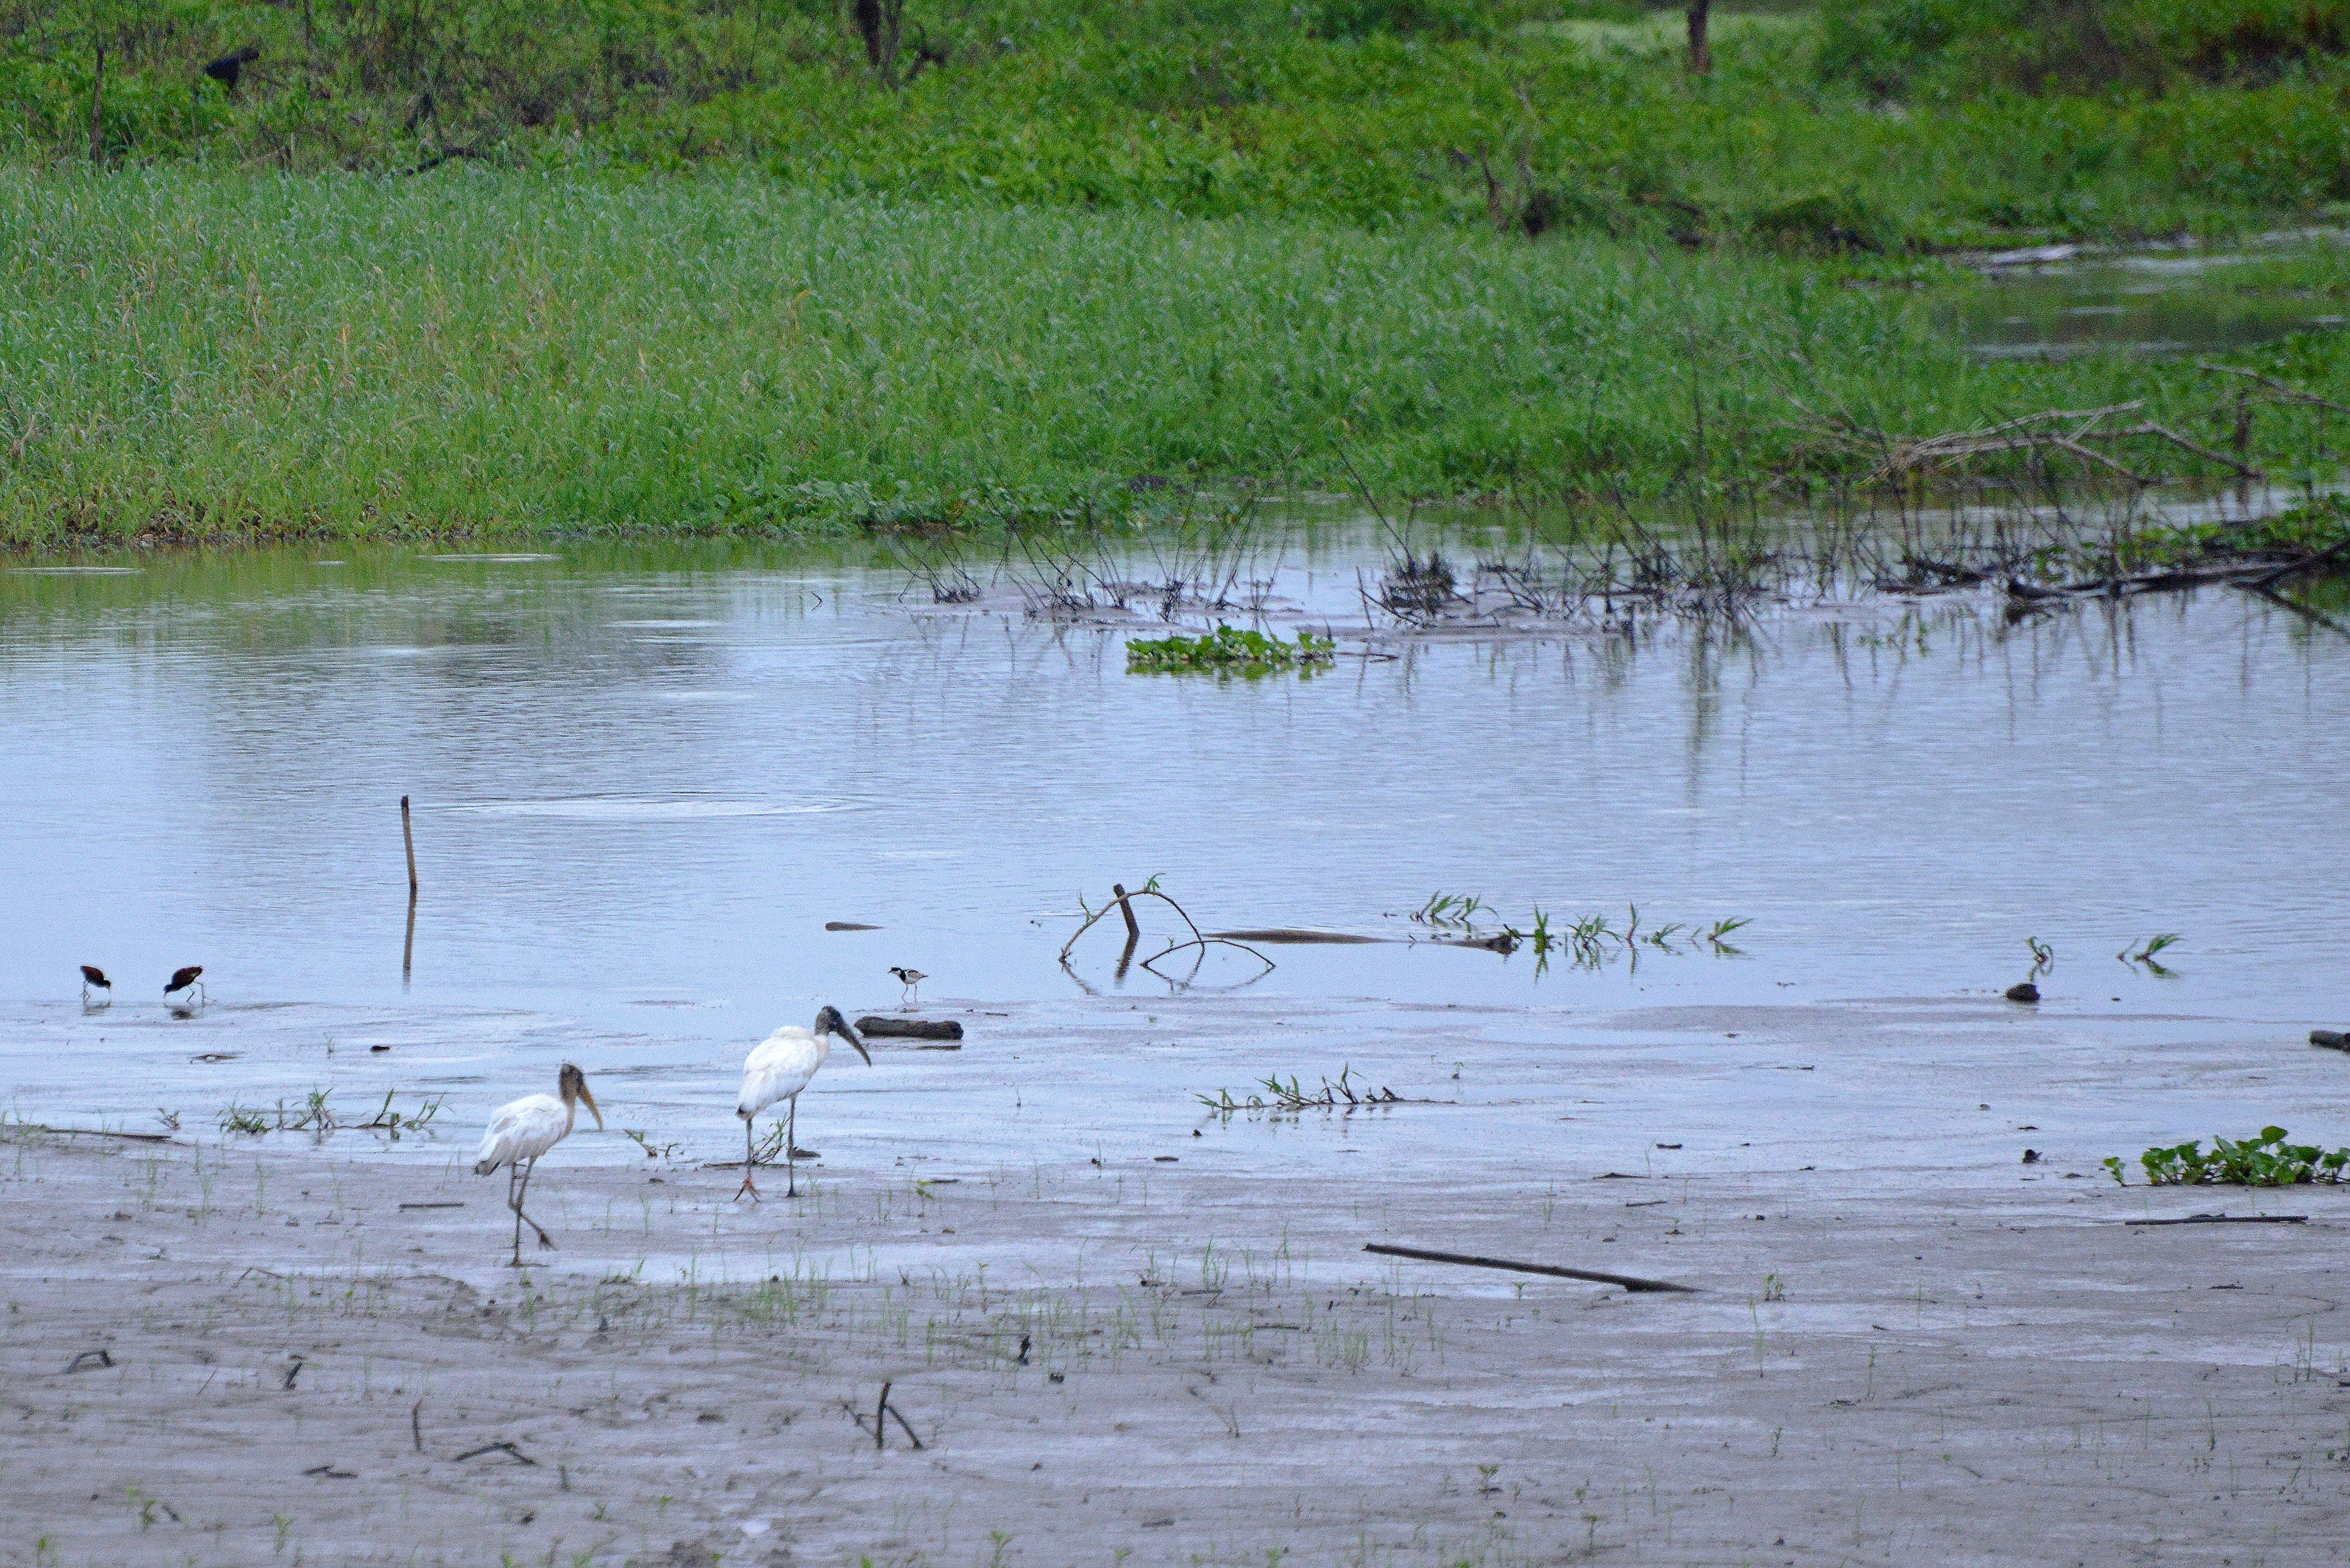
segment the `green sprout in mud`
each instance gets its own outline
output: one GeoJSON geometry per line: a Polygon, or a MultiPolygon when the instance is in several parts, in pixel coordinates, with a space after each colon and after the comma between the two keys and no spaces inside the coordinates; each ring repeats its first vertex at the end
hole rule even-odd
{"type": "Polygon", "coordinates": [[[282,1098],[272,1107],[247,1106],[234,1101],[217,1115],[221,1132],[257,1136],[271,1132],[307,1131],[317,1136],[341,1130],[381,1132],[396,1142],[404,1133],[424,1130],[436,1116],[445,1096],[426,1096],[413,1112],[403,1114],[392,1109],[393,1091],[388,1091],[379,1110],[362,1120],[346,1120],[338,1116],[328,1104],[331,1091],[313,1087],[300,1106],[290,1107],[282,1098]]]}
{"type": "Polygon", "coordinates": [[[1195,637],[1178,635],[1153,640],[1132,640],[1127,646],[1128,673],[1195,672],[1238,673],[1251,677],[1294,668],[1310,674],[1313,666],[1334,662],[1336,639],[1300,630],[1295,642],[1285,642],[1276,636],[1219,623],[1213,632],[1195,637]]]}
{"type": "Polygon", "coordinates": [[[1260,1081],[1263,1093],[1252,1091],[1243,1098],[1236,1098],[1229,1089],[1220,1089],[1215,1095],[1195,1094],[1196,1100],[1225,1118],[1236,1113],[1265,1113],[1295,1116],[1309,1109],[1353,1111],[1357,1109],[1406,1103],[1390,1088],[1384,1086],[1375,1092],[1351,1082],[1351,1066],[1343,1064],[1338,1079],[1321,1078],[1318,1090],[1305,1091],[1295,1075],[1284,1083],[1276,1073],[1260,1081]]]}
{"type": "Polygon", "coordinates": [[[1440,890],[1409,917],[1414,921],[1434,927],[1458,927],[1465,929],[1473,927],[1480,912],[1491,916],[1497,912],[1475,895],[1446,895],[1440,890]]]}
{"type": "Polygon", "coordinates": [[[673,1142],[656,1144],[651,1142],[644,1129],[621,1128],[622,1135],[637,1144],[650,1159],[673,1159],[676,1152],[683,1147],[682,1143],[673,1142]]]}
{"type": "MultiPolygon", "coordinates": [[[[2350,1163],[2350,1147],[2326,1151],[2315,1145],[2289,1145],[2286,1129],[2272,1126],[2262,1128],[2256,1137],[2238,1142],[2214,1136],[2212,1150],[2206,1155],[2198,1142],[2147,1148],[2138,1158],[2150,1185],[2206,1185],[2280,1186],[2311,1183],[2340,1184],[2350,1163]]],[[[2100,1163],[2119,1185],[2126,1185],[2125,1164],[2119,1157],[2108,1157],[2100,1163]]]]}
{"type": "Polygon", "coordinates": [[[2157,961],[2156,955],[2180,940],[2179,933],[2159,933],[2141,941],[2135,949],[2126,946],[2116,954],[2116,961],[2127,965],[2143,967],[2147,972],[2159,978],[2169,978],[2177,972],[2157,961]]]}

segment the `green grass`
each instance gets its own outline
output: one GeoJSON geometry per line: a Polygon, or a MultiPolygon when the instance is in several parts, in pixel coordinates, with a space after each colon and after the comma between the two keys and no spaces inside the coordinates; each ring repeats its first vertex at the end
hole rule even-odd
{"type": "Polygon", "coordinates": [[[1879,0],[1862,25],[1846,6],[1718,18],[1715,76],[1694,82],[1682,73],[1674,16],[1629,5],[1545,0],[1315,0],[1303,4],[978,0],[951,11],[912,4],[907,32],[944,57],[893,93],[865,67],[861,45],[814,0],[317,0],[307,53],[296,6],[249,0],[0,0],[0,153],[36,162],[86,157],[95,45],[110,46],[101,151],[114,166],[177,160],[303,172],[408,169],[456,147],[503,167],[575,171],[748,162],[821,192],[985,204],[1145,208],[1199,216],[1305,214],[1374,228],[1426,221],[1476,227],[1500,223],[1801,250],[1866,244],[1896,251],[2058,236],[2127,236],[2239,229],[2350,202],[2350,68],[2320,46],[2346,0],[2270,18],[2284,0],[2133,0],[2156,55],[2192,62],[2257,22],[2307,33],[2286,69],[2159,72],[2140,85],[2095,94],[2033,96],[2024,66],[1924,91],[1901,113],[1883,99],[1920,72],[2067,35],[2037,1],[1879,0]],[[264,50],[234,99],[199,74],[204,59],[251,41],[264,50]]]}
{"type": "MultiPolygon", "coordinates": [[[[1183,490],[1128,488],[1143,473],[1239,486],[1347,490],[1353,470],[1385,494],[1507,492],[1529,500],[1825,475],[1860,461],[1814,450],[1791,401],[1892,431],[1947,430],[2034,409],[2149,398],[2156,416],[2200,428],[2217,394],[2189,366],[2099,356],[2054,365],[1968,360],[1913,292],[1846,286],[1850,275],[1813,261],[1680,251],[1596,237],[1534,247],[1477,231],[1416,225],[1383,234],[1316,221],[1200,223],[1153,213],[1074,213],[817,197],[751,175],[604,182],[463,171],[447,181],[0,171],[0,538],[22,545],[94,538],[754,529],[1119,515],[1183,490]]],[[[2338,335],[2296,338],[2238,359],[2340,399],[2350,353],[2338,335]]],[[[2263,414],[2254,449],[2284,465],[2313,445],[2312,414],[2263,414]]]]}

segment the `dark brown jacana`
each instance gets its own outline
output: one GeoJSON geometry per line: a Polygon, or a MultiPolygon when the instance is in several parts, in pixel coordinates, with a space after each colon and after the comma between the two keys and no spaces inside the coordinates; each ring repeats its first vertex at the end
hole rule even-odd
{"type": "Polygon", "coordinates": [[[199,982],[203,968],[200,966],[183,966],[173,972],[164,989],[164,995],[168,998],[172,992],[193,988],[199,992],[203,991],[199,982]]]}
{"type": "Polygon", "coordinates": [[[106,990],[110,1002],[111,983],[101,969],[92,965],[85,964],[79,966],[83,981],[82,990],[84,1001],[88,1001],[89,992],[94,988],[106,990]]]}

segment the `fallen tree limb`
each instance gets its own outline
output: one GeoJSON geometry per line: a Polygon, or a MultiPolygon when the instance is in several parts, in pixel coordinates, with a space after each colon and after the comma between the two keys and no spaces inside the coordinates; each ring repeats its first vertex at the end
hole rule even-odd
{"type": "Polygon", "coordinates": [[[2297,405],[2320,407],[2334,411],[2350,413],[2350,407],[2331,400],[2251,369],[2198,360],[2196,364],[2199,369],[2244,378],[2260,385],[2274,394],[2280,400],[2297,405]]]}
{"type": "Polygon", "coordinates": [[[855,1026],[865,1036],[958,1041],[964,1037],[961,1022],[952,1020],[936,1021],[910,1018],[893,1018],[882,1015],[867,1015],[857,1020],[855,1026]]]}
{"type": "Polygon", "coordinates": [[[1977,429],[1918,436],[1898,435],[1838,416],[1822,417],[1804,410],[1811,433],[1835,448],[1878,460],[1867,478],[1871,483],[1951,465],[1970,458],[2033,450],[2060,450],[2093,465],[2108,468],[2141,486],[2152,483],[2115,458],[2085,443],[2152,438],[2225,467],[2248,481],[2263,478],[2262,472],[2241,460],[2199,443],[2151,420],[2119,427],[2106,427],[2108,419],[2143,410],[2143,399],[2096,409],[2042,410],[1977,429]]]}
{"type": "Polygon", "coordinates": [[[1524,1272],[1619,1285],[1632,1293],[1698,1293],[1697,1287],[1617,1274],[1377,1243],[1367,1243],[1364,1250],[1368,1252],[1433,1262],[1524,1272]]]}
{"type": "Polygon", "coordinates": [[[2132,1220],[2118,1222],[2135,1226],[2157,1226],[2227,1223],[2252,1223],[2299,1224],[2307,1222],[2306,1215],[2253,1215],[2233,1216],[2223,1213],[2205,1213],[2182,1217],[2132,1220]]]}

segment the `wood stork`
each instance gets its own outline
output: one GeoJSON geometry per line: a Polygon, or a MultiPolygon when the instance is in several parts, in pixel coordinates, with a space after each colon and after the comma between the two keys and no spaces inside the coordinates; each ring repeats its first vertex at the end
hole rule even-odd
{"type": "Polygon", "coordinates": [[[503,1105],[493,1116],[479,1147],[474,1168],[478,1176],[487,1176],[504,1165],[509,1171],[509,1205],[515,1216],[512,1266],[521,1267],[519,1247],[522,1226],[528,1222],[545,1250],[556,1247],[548,1234],[525,1213],[523,1203],[536,1160],[572,1131],[578,1103],[584,1102],[602,1130],[601,1114],[587,1086],[583,1073],[575,1064],[564,1064],[558,1075],[558,1097],[539,1093],[503,1105]]]}
{"type": "Polygon", "coordinates": [[[82,978],[82,999],[85,1005],[88,1005],[90,993],[93,988],[106,991],[109,1006],[111,998],[111,983],[101,969],[94,965],[84,964],[79,966],[82,978]]]}
{"type": "Polygon", "coordinates": [[[204,967],[197,965],[182,967],[174,971],[164,988],[163,994],[167,999],[172,992],[192,989],[208,1000],[208,993],[199,982],[204,967]]]}
{"type": "Polygon", "coordinates": [[[758,1195],[752,1179],[756,1161],[752,1132],[754,1118],[762,1110],[781,1099],[791,1101],[785,1138],[787,1169],[787,1197],[795,1196],[795,1116],[797,1097],[827,1058],[833,1035],[845,1039],[870,1066],[870,1054],[835,1006],[827,1005],[818,1013],[811,1029],[788,1024],[776,1030],[747,1055],[736,1113],[745,1124],[746,1148],[745,1175],[736,1198],[747,1192],[756,1200],[758,1195]]]}
{"type": "Polygon", "coordinates": [[[920,981],[928,977],[922,971],[910,968],[891,966],[888,971],[899,980],[904,989],[901,998],[901,1010],[911,1011],[918,1003],[918,988],[920,981]]]}

